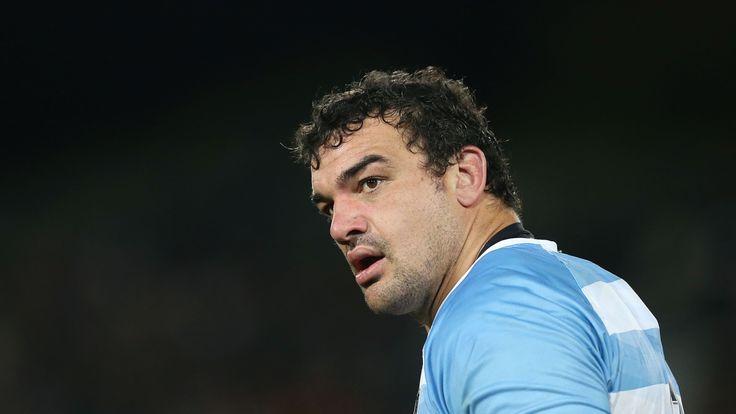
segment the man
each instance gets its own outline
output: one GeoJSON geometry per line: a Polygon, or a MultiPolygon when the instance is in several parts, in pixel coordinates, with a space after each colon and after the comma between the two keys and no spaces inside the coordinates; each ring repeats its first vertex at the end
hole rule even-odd
{"type": "Polygon", "coordinates": [[[442,71],[431,67],[413,73],[373,71],[343,90],[326,95],[314,103],[312,121],[297,129],[293,151],[312,171],[313,200],[320,212],[331,219],[330,233],[351,266],[368,306],[377,313],[410,314],[429,331],[424,348],[417,411],[421,413],[682,413],[679,389],[664,359],[656,320],[627,283],[592,263],[559,252],[554,242],[534,239],[519,221],[520,203],[501,148],[467,87],[460,81],[447,78],[442,71]]]}

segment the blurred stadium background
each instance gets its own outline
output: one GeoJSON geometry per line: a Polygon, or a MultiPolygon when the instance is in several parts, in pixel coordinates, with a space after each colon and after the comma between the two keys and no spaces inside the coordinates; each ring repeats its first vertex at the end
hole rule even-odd
{"type": "Polygon", "coordinates": [[[537,237],[555,240],[563,251],[591,259],[627,279],[659,318],[667,358],[681,385],[688,413],[722,413],[732,408],[734,327],[736,323],[734,145],[735,40],[732,10],[708,3],[629,2],[563,3],[494,2],[483,6],[337,5],[191,2],[12,5],[6,10],[3,36],[4,96],[0,218],[0,410],[4,413],[395,413],[411,411],[419,377],[423,332],[412,319],[372,316],[328,235],[327,225],[309,205],[309,172],[292,164],[285,148],[295,127],[308,118],[311,99],[372,69],[412,69],[435,64],[475,89],[498,136],[504,140],[524,203],[524,223],[537,237]]]}

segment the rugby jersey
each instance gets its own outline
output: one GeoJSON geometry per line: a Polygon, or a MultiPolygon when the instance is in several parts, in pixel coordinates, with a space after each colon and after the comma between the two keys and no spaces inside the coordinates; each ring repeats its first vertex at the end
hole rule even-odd
{"type": "Polygon", "coordinates": [[[534,239],[512,238],[496,243],[486,250],[458,282],[439,308],[423,348],[423,364],[416,410],[420,414],[507,413],[684,413],[679,388],[665,360],[656,319],[626,282],[591,262],[558,252],[555,242],[534,239]]]}

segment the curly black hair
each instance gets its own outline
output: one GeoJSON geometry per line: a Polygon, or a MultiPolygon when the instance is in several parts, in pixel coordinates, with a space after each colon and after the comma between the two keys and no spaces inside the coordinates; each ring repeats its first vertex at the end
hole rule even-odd
{"type": "Polygon", "coordinates": [[[471,91],[459,80],[449,79],[441,69],[432,66],[409,73],[404,71],[372,71],[366,74],[358,81],[348,84],[341,90],[336,90],[313,102],[312,120],[300,126],[294,135],[294,144],[291,149],[297,161],[318,170],[320,164],[319,151],[323,146],[340,146],[344,138],[360,129],[365,118],[379,118],[402,131],[409,151],[417,149],[426,154],[425,167],[436,176],[442,176],[465,145],[475,145],[483,151],[488,162],[486,191],[496,196],[507,206],[519,212],[522,206],[510,174],[508,164],[498,140],[490,129],[484,114],[485,108],[477,105],[471,91]]]}

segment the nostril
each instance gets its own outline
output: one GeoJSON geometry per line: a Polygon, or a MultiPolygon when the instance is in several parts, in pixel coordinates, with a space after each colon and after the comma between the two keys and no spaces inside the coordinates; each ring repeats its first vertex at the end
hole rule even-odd
{"type": "Polygon", "coordinates": [[[357,229],[353,229],[347,233],[347,237],[353,237],[361,235],[363,232],[357,229]]]}
{"type": "Polygon", "coordinates": [[[333,203],[332,218],[330,226],[330,233],[333,239],[337,242],[344,245],[351,240],[359,237],[367,231],[368,224],[366,219],[361,212],[360,206],[358,206],[354,203],[338,202],[336,199],[333,203]]]}

